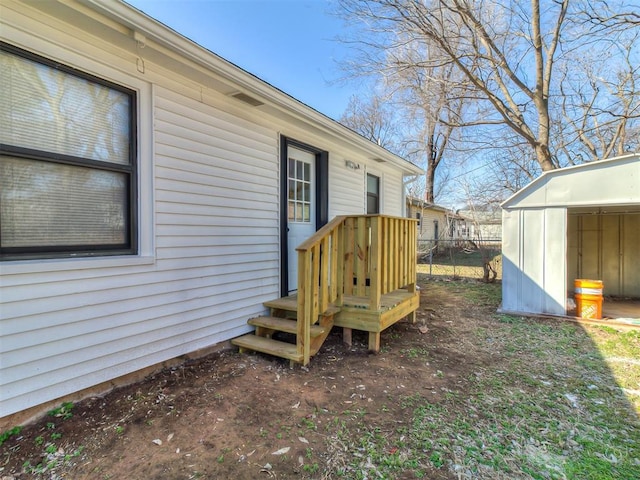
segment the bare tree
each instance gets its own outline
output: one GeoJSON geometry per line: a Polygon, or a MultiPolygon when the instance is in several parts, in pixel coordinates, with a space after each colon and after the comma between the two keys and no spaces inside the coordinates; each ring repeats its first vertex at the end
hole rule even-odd
{"type": "Polygon", "coordinates": [[[350,128],[366,138],[391,151],[397,154],[402,154],[399,145],[399,127],[397,119],[391,106],[387,103],[378,95],[374,95],[363,98],[360,96],[352,96],[346,109],[339,121],[344,125],[350,128]]]}
{"type": "Polygon", "coordinates": [[[360,0],[341,0],[342,7],[351,14],[366,19],[380,29],[387,28],[402,32],[403,38],[427,41],[438,48],[440,55],[430,60],[434,65],[452,64],[492,107],[492,115],[479,119],[474,123],[499,123],[507,125],[530,145],[542,170],[549,170],[558,166],[550,149],[551,118],[549,112],[549,97],[555,63],[567,14],[569,0],[553,0],[541,8],[540,0],[533,0],[529,2],[515,1],[506,4],[501,0],[360,0]]]}
{"type": "Polygon", "coordinates": [[[582,12],[586,22],[590,24],[595,30],[604,29],[623,29],[636,28],[640,26],[640,7],[635,1],[629,2],[622,0],[586,0],[582,12]]]}
{"type": "Polygon", "coordinates": [[[361,22],[368,33],[353,39],[361,54],[351,66],[360,74],[378,75],[394,92],[391,97],[406,107],[404,130],[414,128],[406,137],[405,153],[423,156],[428,185],[436,182],[429,179],[443,158],[469,158],[482,165],[476,195],[502,199],[544,171],[632,151],[640,146],[639,88],[640,72],[638,20],[640,8],[628,0],[338,0],[344,15],[361,22]]]}
{"type": "Polygon", "coordinates": [[[394,55],[393,62],[398,68],[386,81],[391,82],[396,93],[396,103],[404,116],[405,132],[405,150],[408,157],[417,159],[417,163],[425,165],[425,182],[424,201],[434,204],[436,196],[436,172],[448,153],[452,151],[455,129],[463,115],[467,90],[466,85],[455,78],[456,72],[450,64],[439,66],[423,64],[422,59],[430,57],[430,45],[423,45],[422,51],[416,49],[414,44],[413,48],[402,48],[399,54],[394,55]]]}
{"type": "Polygon", "coordinates": [[[582,54],[582,58],[564,66],[559,87],[563,123],[557,122],[558,139],[557,148],[563,150],[570,163],[578,163],[582,160],[592,161],[635,150],[640,146],[639,130],[640,126],[640,64],[634,54],[634,49],[640,40],[640,30],[627,38],[612,42],[606,52],[597,51],[595,55],[582,54]]]}
{"type": "Polygon", "coordinates": [[[377,93],[368,101],[360,99],[351,102],[342,120],[347,125],[375,141],[379,139],[377,132],[383,132],[391,127],[381,125],[380,120],[396,122],[402,127],[393,131],[398,143],[392,144],[392,149],[425,169],[425,183],[419,196],[429,203],[434,203],[438,189],[436,185],[437,171],[451,149],[455,129],[461,121],[470,84],[462,78],[451,63],[442,63],[434,55],[440,55],[439,51],[423,38],[407,37],[403,31],[382,31],[375,26],[367,25],[373,29],[355,42],[360,48],[360,57],[346,67],[351,76],[373,76],[377,81],[377,93]],[[353,111],[358,108],[358,115],[353,111]]]}

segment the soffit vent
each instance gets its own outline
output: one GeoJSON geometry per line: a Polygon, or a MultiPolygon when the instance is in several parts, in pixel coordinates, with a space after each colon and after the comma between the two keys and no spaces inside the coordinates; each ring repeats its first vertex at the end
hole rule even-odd
{"type": "Polygon", "coordinates": [[[376,162],[381,163],[385,163],[385,160],[381,158],[377,157],[371,159],[375,161],[376,162]]]}
{"type": "Polygon", "coordinates": [[[259,106],[264,105],[264,103],[253,97],[241,92],[237,92],[232,94],[231,95],[231,96],[237,99],[250,105],[255,107],[259,106]]]}

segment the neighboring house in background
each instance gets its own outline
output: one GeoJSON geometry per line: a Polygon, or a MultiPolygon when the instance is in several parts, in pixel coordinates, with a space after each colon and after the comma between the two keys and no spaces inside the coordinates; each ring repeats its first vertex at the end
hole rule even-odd
{"type": "Polygon", "coordinates": [[[1,51],[0,136],[1,228],[0,418],[32,408],[35,414],[48,404],[96,385],[112,386],[115,379],[222,342],[252,330],[246,321],[265,312],[264,303],[297,288],[296,246],[337,215],[375,213],[405,217],[403,179],[423,171],[196,44],[125,3],[105,0],[74,2],[27,2],[3,0],[0,18],[1,51]]]}
{"type": "Polygon", "coordinates": [[[433,247],[438,240],[446,241],[449,246],[455,245],[456,241],[461,241],[469,239],[470,228],[470,224],[467,219],[451,210],[438,205],[429,203],[417,198],[407,197],[407,217],[419,220],[418,237],[419,247],[423,250],[433,247]]]}
{"type": "Polygon", "coordinates": [[[496,211],[459,210],[457,213],[461,216],[466,219],[470,229],[469,238],[474,241],[491,242],[500,242],[502,238],[502,215],[500,210],[496,211]]]}

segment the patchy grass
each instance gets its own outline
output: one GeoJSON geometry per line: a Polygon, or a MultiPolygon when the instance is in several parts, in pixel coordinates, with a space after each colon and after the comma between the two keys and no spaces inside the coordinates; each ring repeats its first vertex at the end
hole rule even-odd
{"type": "MultiPolygon", "coordinates": [[[[490,368],[480,367],[468,375],[463,389],[447,389],[442,400],[435,402],[422,395],[405,396],[400,402],[404,416],[410,419],[407,425],[394,431],[386,431],[363,420],[356,428],[350,427],[351,435],[341,432],[330,437],[343,443],[343,451],[357,451],[336,473],[339,478],[397,478],[401,472],[413,472],[408,478],[427,478],[429,469],[447,471],[457,478],[526,479],[605,479],[640,478],[640,437],[638,392],[628,392],[631,386],[637,385],[640,362],[639,332],[620,333],[612,329],[595,328],[587,332],[573,324],[540,321],[505,315],[491,315],[488,323],[475,325],[472,331],[473,347],[468,350],[469,357],[492,355],[497,358],[490,368]]],[[[500,286],[452,282],[443,284],[455,297],[471,306],[498,306],[500,286]]]]}
{"type": "Polygon", "coordinates": [[[418,323],[399,322],[382,333],[382,350],[377,356],[366,353],[368,336],[354,330],[352,348],[344,345],[339,331],[334,331],[307,367],[290,369],[287,362],[261,355],[240,355],[233,349],[155,374],[144,381],[76,404],[63,404],[35,424],[9,430],[2,434],[0,477],[39,479],[161,478],[167,480],[194,478],[353,480],[570,479],[591,480],[640,478],[640,334],[553,320],[538,320],[494,313],[500,301],[500,285],[470,281],[429,281],[421,275],[421,306],[417,314],[418,323]]]}

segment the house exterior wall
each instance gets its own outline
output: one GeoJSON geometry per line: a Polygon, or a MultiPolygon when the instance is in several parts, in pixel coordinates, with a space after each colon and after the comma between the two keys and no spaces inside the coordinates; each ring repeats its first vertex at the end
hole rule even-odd
{"type": "Polygon", "coordinates": [[[480,241],[495,241],[499,242],[502,237],[502,224],[493,222],[491,223],[487,222],[477,223],[470,222],[471,226],[470,228],[471,232],[470,236],[474,239],[480,241]]]}
{"type": "Polygon", "coordinates": [[[407,216],[411,218],[419,218],[415,215],[420,214],[420,221],[418,227],[418,240],[423,242],[435,240],[435,222],[438,221],[438,239],[449,240],[454,238],[449,236],[449,229],[447,216],[444,210],[418,206],[414,204],[409,204],[407,208],[408,209],[407,216]]]}
{"type": "MultiPolygon", "coordinates": [[[[166,62],[136,59],[135,41],[129,50],[104,39],[119,29],[104,18],[104,29],[95,24],[84,29],[81,21],[69,23],[38,7],[65,10],[69,7],[36,2],[36,7],[4,0],[0,26],[2,40],[137,91],[138,106],[139,214],[140,253],[134,256],[54,259],[2,262],[0,321],[0,418],[19,411],[229,339],[249,331],[246,320],[264,312],[263,302],[278,297],[280,284],[279,205],[279,144],[281,134],[329,151],[329,215],[364,212],[364,171],[373,161],[348,143],[324,134],[320,128],[304,128],[297,122],[286,122],[242,104],[210,88],[201,67],[193,64],[179,69],[168,53],[166,62]],[[361,170],[347,170],[343,164],[346,157],[361,163],[361,170]]],[[[383,214],[402,215],[402,172],[392,166],[374,164],[383,181],[383,214]]]]}
{"type": "Polygon", "coordinates": [[[329,191],[329,209],[331,218],[339,215],[358,214],[366,212],[366,177],[367,172],[380,178],[381,185],[380,200],[380,213],[395,216],[403,216],[403,198],[404,192],[402,172],[388,166],[379,165],[365,158],[355,155],[345,157],[339,150],[334,150],[330,152],[329,191]],[[361,167],[355,170],[345,167],[345,159],[355,162],[361,167]]]}

